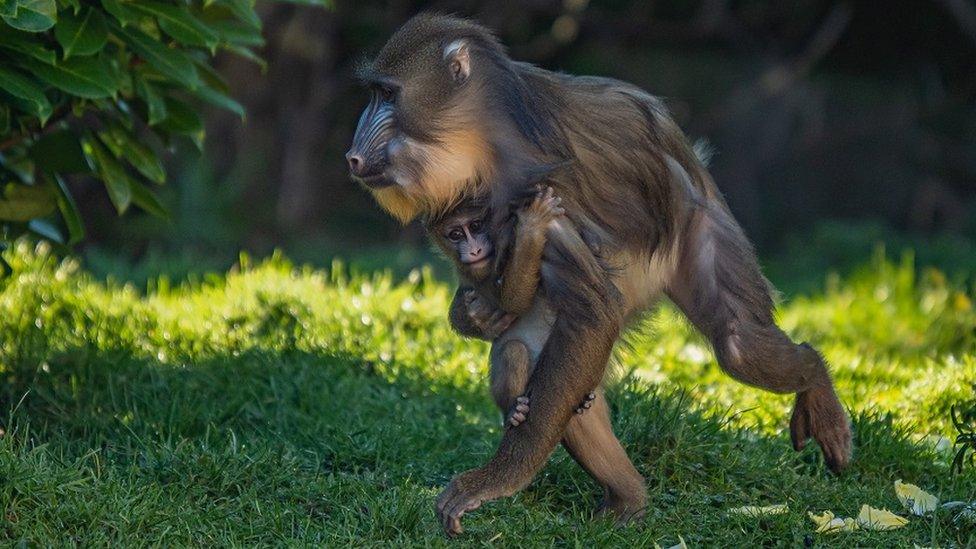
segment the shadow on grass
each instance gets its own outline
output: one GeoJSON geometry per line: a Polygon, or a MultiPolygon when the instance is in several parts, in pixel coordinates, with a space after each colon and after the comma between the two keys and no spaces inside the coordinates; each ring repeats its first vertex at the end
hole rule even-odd
{"type": "MultiPolygon", "coordinates": [[[[120,529],[115,541],[159,534],[164,525],[183,529],[186,541],[198,541],[230,515],[241,525],[216,538],[227,542],[395,540],[439,536],[430,508],[435,492],[456,473],[484,462],[500,435],[499,419],[483,387],[462,388],[411,368],[395,374],[350,355],[254,351],[183,366],[134,359],[124,354],[81,349],[49,359],[38,369],[15,368],[0,375],[0,406],[9,412],[0,441],[0,469],[8,473],[0,499],[9,514],[62,525],[66,519],[46,508],[52,501],[73,502],[81,514],[71,519],[80,541],[101,541],[84,525],[129,507],[159,522],[142,532],[137,522],[120,529]]],[[[973,477],[949,477],[943,458],[915,443],[882,414],[855,417],[857,455],[851,470],[839,479],[826,473],[815,448],[794,454],[785,435],[770,436],[730,427],[722,418],[697,411],[685,392],[663,393],[632,382],[611,389],[616,430],[648,483],[651,508],[639,532],[682,531],[689,542],[714,543],[716,533],[701,529],[702,520],[721,515],[728,507],[788,502],[802,509],[832,509],[854,515],[861,502],[891,507],[890,484],[900,477],[944,493],[976,493],[973,477]]],[[[529,490],[499,507],[503,515],[520,507],[564,523],[586,517],[601,495],[592,483],[561,450],[529,490]]],[[[57,528],[48,536],[7,518],[0,539],[58,539],[57,528]]],[[[799,513],[780,526],[799,544],[810,526],[799,513]]],[[[969,534],[951,530],[948,540],[969,534]]],[[[573,535],[599,535],[584,528],[573,535]]]]}

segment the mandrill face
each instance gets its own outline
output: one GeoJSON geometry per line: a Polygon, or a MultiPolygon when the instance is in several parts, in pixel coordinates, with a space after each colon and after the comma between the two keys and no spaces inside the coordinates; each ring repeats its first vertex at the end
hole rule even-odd
{"type": "Polygon", "coordinates": [[[470,187],[487,165],[488,149],[479,127],[484,123],[478,120],[477,79],[471,75],[472,59],[479,55],[472,38],[434,35],[422,28],[424,19],[405,26],[392,37],[372,63],[359,69],[358,75],[369,93],[369,102],[360,116],[352,145],[346,154],[350,175],[372,192],[380,205],[403,222],[452,202],[470,187]]]}

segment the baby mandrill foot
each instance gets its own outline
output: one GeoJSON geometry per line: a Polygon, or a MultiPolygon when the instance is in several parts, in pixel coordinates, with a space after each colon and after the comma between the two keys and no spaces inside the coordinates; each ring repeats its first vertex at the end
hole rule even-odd
{"type": "Polygon", "coordinates": [[[509,414],[505,423],[506,427],[516,427],[526,421],[529,410],[529,398],[526,396],[521,396],[516,399],[516,402],[509,414]]]}
{"type": "Polygon", "coordinates": [[[596,396],[595,392],[590,392],[584,399],[582,403],[575,409],[575,414],[582,414],[591,407],[594,400],[595,400],[596,396]]]}

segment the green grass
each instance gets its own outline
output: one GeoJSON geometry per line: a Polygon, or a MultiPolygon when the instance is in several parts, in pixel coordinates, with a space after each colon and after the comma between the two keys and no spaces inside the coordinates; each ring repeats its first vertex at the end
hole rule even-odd
{"type": "Polygon", "coordinates": [[[796,546],[805,544],[853,546],[974,546],[975,525],[956,522],[944,511],[894,531],[817,535],[805,512],[830,509],[839,515],[854,516],[862,503],[898,509],[891,484],[899,477],[948,499],[976,499],[976,472],[950,475],[951,452],[934,441],[952,435],[948,407],[972,396],[976,372],[974,291],[931,270],[918,273],[909,260],[896,265],[879,257],[843,280],[831,279],[822,294],[794,298],[779,310],[788,332],[820,347],[833,365],[841,397],[853,409],[857,454],[849,472],[838,478],[826,473],[815,448],[794,454],[784,431],[791,399],[737,385],[720,372],[702,340],[667,306],[643,321],[619,352],[610,390],[617,432],[647,481],[651,505],[646,519],[622,530],[590,518],[599,491],[561,449],[531,486],[513,498],[491,503],[466,518],[464,538],[452,544],[443,537],[433,514],[433,499],[453,474],[484,462],[500,437],[499,418],[486,392],[486,345],[452,335],[445,317],[451,288],[422,270],[397,283],[390,274],[347,274],[339,264],[328,270],[296,268],[280,257],[172,286],[165,279],[153,281],[146,292],[86,274],[76,263],[21,244],[5,255],[16,271],[0,283],[0,542],[46,545],[236,545],[275,544],[344,546],[435,545],[673,545],[681,535],[690,546],[796,546]],[[728,516],[731,506],[789,503],[789,514],[761,519],[728,516]]]}

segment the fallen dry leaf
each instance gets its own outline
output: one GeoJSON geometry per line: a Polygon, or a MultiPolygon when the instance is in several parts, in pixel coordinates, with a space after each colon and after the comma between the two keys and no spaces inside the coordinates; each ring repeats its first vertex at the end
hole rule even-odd
{"type": "Polygon", "coordinates": [[[939,499],[935,496],[924,491],[914,484],[902,483],[901,480],[896,480],[894,484],[895,493],[898,499],[907,510],[916,515],[921,516],[926,513],[934,511],[938,505],[939,499]]]}
{"type": "Polygon", "coordinates": [[[849,532],[858,529],[857,523],[853,518],[847,517],[846,518],[836,517],[833,512],[828,510],[819,515],[809,512],[808,513],[809,518],[817,525],[816,533],[824,533],[849,532]]]}
{"type": "Polygon", "coordinates": [[[889,530],[899,528],[905,526],[909,521],[885,509],[876,509],[864,503],[861,508],[857,518],[857,522],[860,527],[871,530],[889,530]]]}

